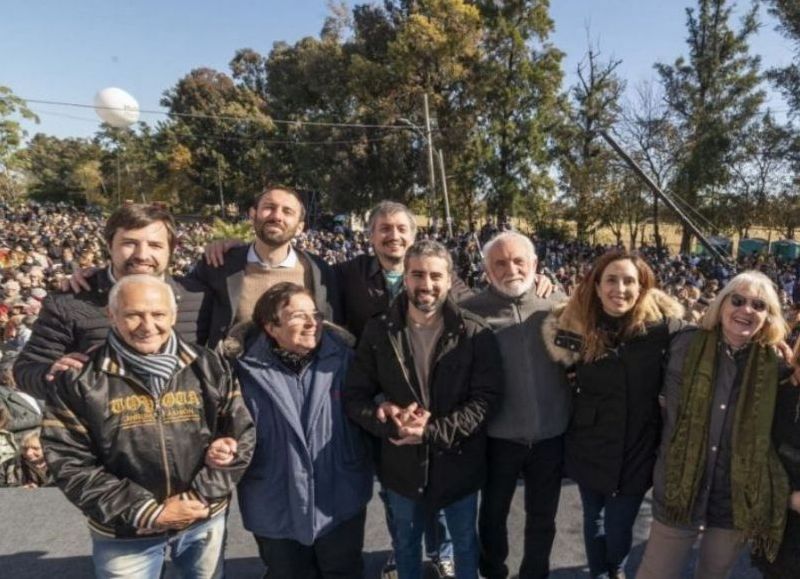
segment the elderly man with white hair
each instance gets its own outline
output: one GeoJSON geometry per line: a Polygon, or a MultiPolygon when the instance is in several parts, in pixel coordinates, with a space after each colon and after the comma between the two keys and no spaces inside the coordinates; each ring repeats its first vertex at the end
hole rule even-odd
{"type": "Polygon", "coordinates": [[[491,285],[486,290],[463,303],[463,307],[485,318],[496,333],[503,361],[505,383],[498,410],[490,419],[488,425],[488,479],[483,490],[479,518],[479,536],[481,543],[481,573],[488,579],[503,579],[510,574],[505,562],[508,554],[507,518],[518,478],[524,478],[526,519],[523,557],[519,573],[520,579],[547,578],[549,571],[549,558],[555,535],[555,519],[560,493],[563,456],[563,436],[569,420],[570,392],[564,372],[547,354],[541,330],[544,319],[553,306],[566,297],[558,290],[546,298],[537,297],[536,278],[537,257],[531,239],[515,232],[503,232],[491,239],[483,248],[485,270],[491,285]]]}
{"type": "Polygon", "coordinates": [[[54,388],[48,388],[42,438],[46,457],[57,484],[88,519],[92,542],[95,573],[98,578],[119,577],[148,579],[161,577],[167,552],[183,578],[217,578],[222,576],[226,510],[232,490],[249,463],[254,444],[254,427],[227,365],[216,352],[185,343],[173,329],[178,309],[171,285],[146,273],[125,276],[110,290],[109,301],[110,333],[81,369],[71,369],[58,375],[54,388]],[[205,465],[205,452],[213,440],[225,437],[236,439],[236,453],[223,469],[205,465]]]}

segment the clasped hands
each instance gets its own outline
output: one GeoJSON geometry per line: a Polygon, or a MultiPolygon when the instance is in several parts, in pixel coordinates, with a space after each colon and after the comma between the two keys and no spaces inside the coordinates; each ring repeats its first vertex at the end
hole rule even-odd
{"type": "Polygon", "coordinates": [[[391,419],[398,428],[398,438],[389,438],[391,443],[398,446],[422,444],[425,429],[430,418],[431,413],[414,402],[404,408],[390,402],[382,402],[376,410],[376,418],[383,423],[391,419]]]}

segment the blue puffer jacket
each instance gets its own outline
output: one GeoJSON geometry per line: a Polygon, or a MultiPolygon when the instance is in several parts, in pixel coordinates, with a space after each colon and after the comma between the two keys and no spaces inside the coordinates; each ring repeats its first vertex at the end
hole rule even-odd
{"type": "Polygon", "coordinates": [[[313,362],[298,376],[287,369],[273,354],[269,340],[260,332],[245,341],[245,349],[236,366],[244,399],[256,425],[257,439],[255,452],[249,468],[239,484],[238,493],[244,527],[258,536],[293,540],[308,545],[363,509],[372,496],[373,474],[366,444],[361,430],[346,418],[342,404],[341,390],[353,353],[339,336],[326,329],[313,362]],[[307,424],[303,424],[289,389],[305,389],[310,397],[307,424]]]}

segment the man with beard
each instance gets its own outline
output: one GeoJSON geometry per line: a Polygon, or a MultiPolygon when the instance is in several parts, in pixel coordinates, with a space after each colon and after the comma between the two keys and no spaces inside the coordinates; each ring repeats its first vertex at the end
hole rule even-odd
{"type": "MultiPolygon", "coordinates": [[[[414,242],[417,228],[415,216],[404,204],[386,200],[377,204],[370,212],[367,228],[374,255],[364,254],[334,266],[343,298],[343,310],[345,327],[359,339],[368,320],[377,314],[387,312],[391,302],[403,289],[404,256],[414,242]]],[[[438,576],[443,579],[447,579],[453,576],[452,545],[444,516],[439,510],[428,522],[425,531],[426,551],[438,576]]],[[[454,278],[451,293],[456,301],[472,294],[459,278],[454,278]]],[[[385,489],[381,488],[379,495],[385,505],[387,522],[394,547],[395,540],[393,520],[385,489]]],[[[389,579],[395,577],[396,563],[392,552],[382,570],[382,578],[389,579]]]]}
{"type": "Polygon", "coordinates": [[[523,558],[519,572],[520,579],[545,579],[549,573],[549,558],[555,535],[555,519],[560,493],[563,457],[563,436],[569,420],[570,392],[563,370],[547,354],[542,333],[543,321],[553,306],[566,297],[558,291],[545,299],[536,296],[535,275],[537,260],[533,244],[526,236],[513,232],[503,232],[486,244],[483,251],[485,269],[491,285],[480,294],[462,303],[464,308],[484,318],[495,332],[503,361],[504,388],[497,412],[488,422],[488,477],[482,493],[479,521],[479,532],[481,547],[480,573],[488,579],[505,579],[510,573],[505,563],[508,553],[507,518],[519,476],[524,479],[526,517],[523,558]]]}
{"type": "Polygon", "coordinates": [[[224,253],[224,264],[217,260],[214,266],[201,259],[189,275],[190,279],[198,281],[214,295],[214,305],[210,320],[208,345],[212,348],[225,336],[230,328],[237,323],[250,320],[258,298],[271,287],[280,282],[291,282],[310,290],[313,294],[316,306],[325,319],[338,322],[340,318],[339,293],[333,271],[322,259],[315,255],[292,247],[291,241],[303,228],[305,209],[299,192],[285,186],[270,186],[254,197],[249,214],[256,238],[251,245],[235,245],[224,253]]]}
{"type": "Polygon", "coordinates": [[[105,225],[104,235],[111,261],[107,268],[96,272],[84,281],[87,290],[77,293],[49,294],[44,300],[30,338],[14,364],[14,377],[19,389],[40,399],[46,399],[46,393],[57,374],[68,369],[80,370],[88,359],[89,350],[104,341],[108,332],[109,324],[105,311],[110,290],[117,281],[130,274],[148,274],[164,279],[172,288],[178,302],[176,329],[185,341],[202,343],[206,340],[207,330],[200,320],[205,298],[202,286],[189,280],[172,278],[167,272],[171,256],[176,244],[176,226],[173,218],[166,210],[153,206],[131,204],[120,208],[111,215],[105,225]]]}
{"type": "Polygon", "coordinates": [[[403,274],[405,292],[393,301],[388,311],[369,320],[365,327],[344,390],[345,407],[349,416],[381,441],[379,476],[388,493],[394,527],[398,579],[420,579],[422,570],[421,541],[425,519],[438,509],[444,509],[453,544],[456,578],[478,579],[478,547],[475,525],[477,513],[477,494],[486,476],[486,420],[500,393],[502,378],[501,363],[495,337],[482,319],[458,307],[448,296],[453,277],[453,261],[447,249],[436,241],[418,241],[405,252],[403,274]]]}

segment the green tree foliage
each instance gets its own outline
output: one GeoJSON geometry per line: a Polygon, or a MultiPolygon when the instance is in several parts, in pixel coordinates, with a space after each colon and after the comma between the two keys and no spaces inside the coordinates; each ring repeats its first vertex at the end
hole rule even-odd
{"type": "Polygon", "coordinates": [[[786,67],[769,71],[768,75],[782,90],[789,104],[794,115],[800,115],[800,3],[795,0],[766,0],[770,5],[770,10],[780,21],[780,29],[786,37],[794,42],[795,61],[786,67]]]}
{"type": "Polygon", "coordinates": [[[97,193],[97,182],[87,180],[84,172],[77,169],[89,163],[99,163],[104,153],[99,145],[86,139],[71,138],[63,139],[42,134],[35,134],[24,151],[26,168],[29,175],[29,194],[37,200],[63,201],[69,199],[81,204],[87,197],[97,193]]]}
{"type": "Polygon", "coordinates": [[[621,111],[619,101],[624,85],[615,72],[621,61],[615,60],[601,61],[599,53],[591,47],[578,67],[578,83],[571,88],[572,106],[568,122],[561,127],[558,148],[562,185],[569,210],[567,215],[576,222],[578,237],[585,240],[603,223],[603,195],[608,190],[613,157],[597,135],[598,131],[610,129],[617,121],[621,111]]]}
{"type": "MultiPolygon", "coordinates": [[[[728,0],[698,0],[697,9],[687,9],[687,36],[688,57],[681,56],[671,65],[659,63],[656,68],[663,84],[666,98],[680,128],[684,144],[675,177],[674,190],[693,207],[701,208],[729,182],[731,164],[740,152],[735,138],[756,118],[765,93],[760,89],[759,58],[749,53],[749,41],[758,28],[756,6],[745,14],[737,31],[730,25],[732,6],[728,0]]],[[[691,234],[685,227],[680,250],[689,251],[691,243],[691,234]]]]}
{"type": "Polygon", "coordinates": [[[26,135],[19,122],[20,118],[39,122],[38,117],[26,106],[25,101],[14,95],[10,88],[0,85],[0,196],[7,198],[15,195],[18,191],[19,179],[17,173],[24,165],[23,158],[18,155],[21,146],[26,135]]]}
{"type": "Polygon", "coordinates": [[[483,18],[484,32],[482,44],[483,53],[475,71],[474,91],[478,105],[479,130],[473,133],[473,139],[480,141],[484,153],[478,167],[487,182],[488,211],[502,218],[515,213],[515,205],[525,200],[521,205],[536,223],[542,220],[544,203],[554,192],[555,184],[549,173],[550,159],[549,140],[562,108],[560,89],[563,73],[561,67],[563,55],[549,40],[554,25],[550,17],[548,0],[511,0],[501,3],[488,0],[478,3],[483,18]]]}
{"type": "Polygon", "coordinates": [[[165,92],[161,102],[171,112],[171,121],[161,129],[168,133],[164,142],[187,147],[191,152],[191,168],[182,174],[195,185],[200,198],[192,200],[194,206],[218,201],[220,184],[227,200],[248,198],[269,178],[267,160],[267,143],[273,127],[262,98],[253,91],[238,85],[227,74],[206,68],[194,70],[178,81],[175,87],[165,92]]]}

